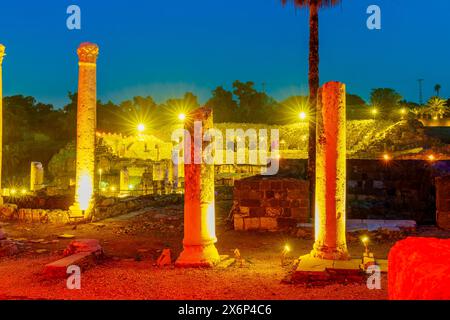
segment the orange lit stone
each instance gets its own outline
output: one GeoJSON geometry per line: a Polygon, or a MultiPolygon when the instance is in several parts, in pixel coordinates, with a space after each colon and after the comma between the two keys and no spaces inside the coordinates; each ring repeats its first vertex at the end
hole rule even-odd
{"type": "MultiPolygon", "coordinates": [[[[2,91],[2,65],[3,59],[5,55],[5,46],[1,44],[0,45],[0,190],[3,190],[1,189],[2,169],[2,145],[3,145],[2,141],[3,135],[2,136],[3,128],[2,130],[3,124],[3,107],[2,102],[3,98],[2,91]]],[[[0,205],[3,204],[3,199],[0,193],[0,205]]]]}
{"type": "Polygon", "coordinates": [[[82,43],[79,47],[77,51],[79,58],[79,72],[78,93],[77,116],[76,180],[75,203],[71,210],[73,216],[80,216],[84,211],[84,217],[88,216],[93,208],[92,199],[94,187],[95,161],[96,109],[96,62],[99,51],[97,44],[87,43],[82,43]]]}
{"type": "MultiPolygon", "coordinates": [[[[214,244],[217,240],[215,233],[215,214],[214,191],[214,165],[204,163],[198,164],[194,163],[195,156],[194,129],[194,121],[201,121],[202,125],[202,132],[198,132],[197,142],[203,141],[202,136],[209,129],[213,128],[213,117],[212,110],[207,108],[201,108],[194,111],[188,118],[193,120],[185,124],[186,128],[190,133],[190,137],[185,137],[185,139],[191,138],[191,149],[185,152],[190,152],[192,160],[190,164],[186,163],[184,167],[185,183],[184,210],[184,229],[183,250],[176,262],[176,266],[181,267],[209,267],[213,266],[220,261],[220,257],[214,244]]],[[[198,150],[204,150],[203,146],[197,146],[198,150]]]]}
{"type": "Polygon", "coordinates": [[[346,191],[346,134],[345,85],[338,82],[328,82],[319,91],[317,109],[317,136],[316,167],[315,240],[314,248],[311,255],[319,259],[342,260],[349,259],[346,242],[345,225],[346,191]]]}

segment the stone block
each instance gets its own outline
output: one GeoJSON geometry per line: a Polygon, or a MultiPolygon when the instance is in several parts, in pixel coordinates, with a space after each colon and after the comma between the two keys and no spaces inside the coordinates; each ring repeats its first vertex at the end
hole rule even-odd
{"type": "Polygon", "coordinates": [[[250,208],[248,207],[240,206],[239,209],[240,214],[244,216],[246,216],[250,215],[250,208]]]}
{"type": "Polygon", "coordinates": [[[252,207],[254,208],[250,208],[250,216],[253,217],[259,217],[264,216],[265,212],[265,209],[262,207],[252,207]]]}
{"type": "Polygon", "coordinates": [[[264,197],[264,193],[263,193],[259,191],[251,190],[248,194],[248,198],[246,199],[253,200],[259,200],[263,198],[264,197]]]}
{"type": "Polygon", "coordinates": [[[99,241],[95,239],[78,239],[80,240],[76,240],[72,241],[64,251],[64,255],[66,256],[78,253],[85,252],[86,252],[97,255],[101,255],[103,254],[103,250],[99,243],[99,241]]]}
{"type": "Polygon", "coordinates": [[[389,298],[392,300],[450,300],[450,239],[418,238],[410,237],[396,243],[389,252],[388,261],[388,280],[389,298]]]}
{"type": "Polygon", "coordinates": [[[300,190],[298,189],[292,189],[287,191],[287,198],[290,200],[295,200],[300,199],[302,198],[302,194],[300,190]]]}
{"type": "Polygon", "coordinates": [[[278,227],[277,219],[272,217],[261,217],[260,220],[260,229],[262,230],[275,231],[279,228],[278,227]]]}
{"type": "Polygon", "coordinates": [[[249,207],[260,207],[261,205],[261,204],[260,200],[244,199],[240,201],[240,206],[249,207]]]}
{"type": "Polygon", "coordinates": [[[240,215],[234,215],[234,230],[241,231],[245,230],[244,221],[244,217],[240,215]]]}
{"type": "Polygon", "coordinates": [[[309,215],[308,210],[305,208],[291,208],[291,217],[301,222],[304,222],[308,221],[309,215]]]}
{"type": "Polygon", "coordinates": [[[51,278],[65,278],[68,276],[67,272],[67,268],[72,265],[75,265],[79,267],[83,270],[85,270],[95,263],[95,256],[89,252],[82,252],[67,256],[61,259],[51,263],[45,265],[43,273],[46,277],[51,278]]]}
{"type": "Polygon", "coordinates": [[[450,211],[440,211],[438,210],[436,214],[436,218],[437,226],[441,228],[446,230],[450,230],[450,211]]]}
{"type": "Polygon", "coordinates": [[[258,217],[248,217],[244,218],[244,226],[245,230],[258,230],[260,227],[260,218],[258,217]]]}
{"type": "Polygon", "coordinates": [[[266,210],[266,216],[271,217],[277,217],[282,215],[282,208],[278,207],[268,207],[264,210],[266,210]]]}

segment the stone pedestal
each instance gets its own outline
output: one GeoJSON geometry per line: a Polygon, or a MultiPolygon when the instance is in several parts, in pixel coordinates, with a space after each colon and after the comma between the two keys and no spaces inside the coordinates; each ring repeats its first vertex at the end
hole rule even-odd
{"type": "Polygon", "coordinates": [[[0,205],[4,204],[3,203],[2,192],[2,186],[1,182],[2,176],[2,158],[3,134],[3,107],[2,100],[3,102],[2,87],[2,65],[3,59],[5,55],[5,46],[1,44],[0,45],[0,205]]]}
{"type": "Polygon", "coordinates": [[[345,218],[346,202],[346,104],[345,98],[346,92],[344,84],[337,82],[329,82],[319,89],[317,105],[316,169],[315,222],[315,244],[311,255],[317,258],[335,260],[345,260],[349,259],[346,242],[345,218]]]}
{"type": "Polygon", "coordinates": [[[93,208],[93,202],[92,200],[94,188],[95,162],[95,141],[96,119],[96,104],[97,100],[96,93],[96,62],[99,51],[98,45],[90,43],[82,43],[79,47],[77,51],[79,58],[79,72],[78,93],[77,116],[76,178],[75,205],[71,207],[71,213],[75,216],[81,216],[88,217],[93,208]]]}
{"type": "Polygon", "coordinates": [[[192,122],[186,122],[186,128],[191,136],[184,139],[191,139],[190,150],[185,150],[190,153],[191,158],[191,163],[185,163],[185,168],[184,227],[183,251],[176,262],[176,266],[181,267],[210,267],[221,261],[217,250],[214,244],[217,240],[215,233],[215,214],[214,191],[214,164],[207,164],[200,160],[204,149],[202,135],[209,129],[213,128],[213,119],[212,110],[207,108],[201,108],[194,111],[189,118],[192,122]]]}

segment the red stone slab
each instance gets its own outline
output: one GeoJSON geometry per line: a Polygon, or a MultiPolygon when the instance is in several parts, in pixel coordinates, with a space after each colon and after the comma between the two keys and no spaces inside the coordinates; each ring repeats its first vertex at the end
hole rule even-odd
{"type": "Polygon", "coordinates": [[[67,268],[72,265],[80,266],[81,270],[85,270],[95,263],[95,256],[90,252],[80,252],[63,258],[54,262],[47,264],[44,268],[43,274],[50,278],[67,278],[67,268]]]}

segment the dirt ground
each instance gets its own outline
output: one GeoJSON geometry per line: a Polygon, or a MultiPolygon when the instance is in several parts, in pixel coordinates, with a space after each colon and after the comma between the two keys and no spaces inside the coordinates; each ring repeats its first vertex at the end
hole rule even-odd
{"type": "MultiPolygon", "coordinates": [[[[181,206],[177,206],[155,209],[150,208],[139,214],[131,214],[103,221],[98,223],[73,226],[32,225],[28,224],[7,224],[2,227],[10,238],[19,240],[21,251],[16,257],[0,259],[0,299],[265,299],[287,299],[387,299],[387,277],[383,274],[381,290],[369,290],[365,284],[332,285],[310,288],[303,285],[284,284],[280,281],[291,271],[294,259],[310,252],[314,240],[301,239],[281,233],[235,232],[226,223],[230,202],[217,202],[217,247],[220,254],[233,256],[234,249],[238,248],[246,262],[243,266],[233,265],[224,269],[182,269],[170,267],[158,268],[154,264],[163,248],[171,248],[173,261],[182,249],[182,227],[183,215],[181,206]],[[62,257],[62,251],[72,239],[58,239],[60,234],[70,234],[78,238],[93,238],[99,240],[107,256],[104,262],[83,273],[81,279],[81,290],[67,290],[65,280],[49,280],[42,275],[43,266],[62,257]],[[281,267],[280,254],[286,242],[292,248],[289,259],[290,264],[281,267]]],[[[374,244],[371,248],[377,258],[386,258],[393,242],[386,242],[379,244],[374,244]]],[[[352,256],[359,258],[364,250],[360,242],[349,243],[349,249],[352,256]]],[[[422,231],[426,235],[434,235],[436,230],[427,228],[422,231]]]]}

